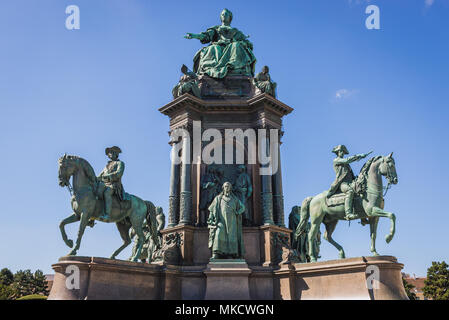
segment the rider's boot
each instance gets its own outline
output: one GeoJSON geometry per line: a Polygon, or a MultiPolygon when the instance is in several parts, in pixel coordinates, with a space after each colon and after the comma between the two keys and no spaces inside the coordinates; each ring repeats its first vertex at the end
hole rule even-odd
{"type": "Polygon", "coordinates": [[[103,215],[99,218],[103,220],[108,220],[111,214],[112,208],[112,197],[105,195],[104,198],[104,202],[105,202],[103,215]]]}
{"type": "Polygon", "coordinates": [[[357,215],[353,213],[353,200],[354,192],[351,190],[347,192],[345,200],[345,219],[348,220],[355,219],[358,217],[357,215]]]}

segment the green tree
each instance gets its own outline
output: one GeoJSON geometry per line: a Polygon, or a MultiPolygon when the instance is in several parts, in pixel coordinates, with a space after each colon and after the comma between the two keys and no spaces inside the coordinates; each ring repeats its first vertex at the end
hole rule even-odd
{"type": "Polygon", "coordinates": [[[23,296],[32,294],[33,292],[33,282],[34,278],[32,272],[31,274],[31,270],[28,269],[24,271],[20,270],[15,273],[14,277],[14,281],[12,285],[13,289],[17,292],[14,298],[16,299],[23,296]]]}
{"type": "Polygon", "coordinates": [[[14,280],[14,276],[12,272],[7,268],[3,268],[0,272],[0,286],[1,284],[7,286],[8,286],[12,284],[14,280]]]}
{"type": "Polygon", "coordinates": [[[37,270],[34,274],[32,284],[32,288],[33,294],[41,294],[46,296],[48,295],[47,282],[45,276],[41,270],[37,270]]]}
{"type": "Polygon", "coordinates": [[[0,284],[0,300],[13,300],[16,295],[16,293],[12,285],[8,285],[0,284]]]}
{"type": "Polygon", "coordinates": [[[427,278],[424,283],[425,283],[423,290],[425,298],[430,298],[436,300],[449,300],[449,268],[448,264],[444,261],[440,262],[432,262],[432,266],[429,267],[427,273],[427,278]]]}
{"type": "Polygon", "coordinates": [[[402,278],[404,288],[409,299],[410,300],[416,300],[420,299],[418,298],[413,290],[416,287],[410,283],[409,283],[404,279],[406,278],[402,278]]]}

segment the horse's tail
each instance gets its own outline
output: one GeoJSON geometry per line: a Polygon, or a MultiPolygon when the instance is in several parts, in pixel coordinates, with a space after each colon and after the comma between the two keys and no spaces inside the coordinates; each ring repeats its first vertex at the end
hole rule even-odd
{"type": "Polygon", "coordinates": [[[147,207],[146,221],[149,228],[152,239],[157,246],[159,246],[159,238],[157,232],[157,231],[156,208],[153,203],[149,201],[145,201],[145,203],[147,207]]]}
{"type": "Polygon", "coordinates": [[[307,224],[310,216],[310,209],[309,211],[310,204],[311,200],[312,202],[313,197],[307,197],[302,203],[301,207],[300,220],[300,221],[295,232],[295,237],[297,238],[304,234],[306,231],[307,224]]]}

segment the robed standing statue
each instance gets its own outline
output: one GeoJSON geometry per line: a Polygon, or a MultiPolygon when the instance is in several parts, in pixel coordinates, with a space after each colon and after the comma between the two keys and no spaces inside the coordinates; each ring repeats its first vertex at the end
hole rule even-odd
{"type": "Polygon", "coordinates": [[[245,207],[238,197],[232,193],[232,184],[226,181],[223,185],[223,191],[215,197],[212,203],[209,207],[210,214],[208,219],[209,235],[209,247],[212,251],[212,259],[243,259],[244,253],[244,249],[242,229],[242,215],[245,211],[245,207]]]}

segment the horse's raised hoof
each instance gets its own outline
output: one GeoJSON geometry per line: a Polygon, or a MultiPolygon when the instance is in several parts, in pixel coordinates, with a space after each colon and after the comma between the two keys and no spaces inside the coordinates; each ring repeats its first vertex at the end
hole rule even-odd
{"type": "Polygon", "coordinates": [[[388,243],[392,240],[393,236],[389,235],[388,234],[385,238],[386,242],[388,243]]]}
{"type": "Polygon", "coordinates": [[[68,247],[71,248],[73,247],[73,240],[70,239],[65,242],[68,247]]]}

